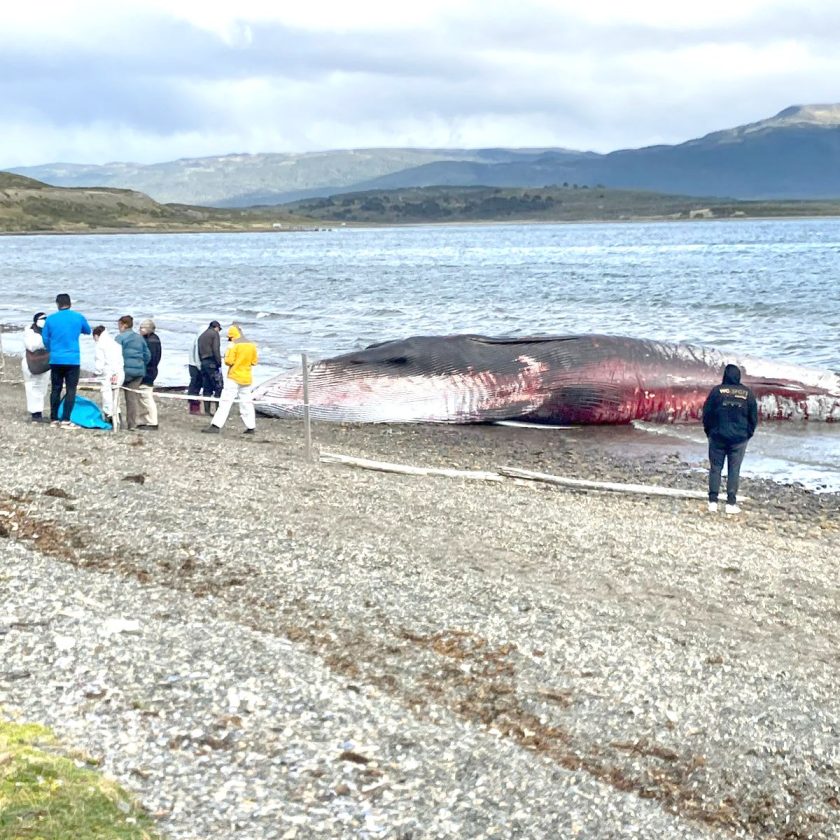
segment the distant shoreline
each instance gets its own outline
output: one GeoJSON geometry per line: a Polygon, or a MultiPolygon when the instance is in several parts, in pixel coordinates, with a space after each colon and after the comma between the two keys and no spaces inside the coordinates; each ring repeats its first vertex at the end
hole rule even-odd
{"type": "Polygon", "coordinates": [[[840,213],[833,214],[729,216],[686,218],[675,218],[671,216],[612,219],[585,218],[579,219],[505,219],[396,222],[341,222],[306,229],[280,228],[240,229],[199,227],[194,229],[130,229],[108,228],[79,230],[0,231],[0,237],[19,236],[66,236],[170,234],[275,234],[334,232],[343,229],[408,228],[425,227],[504,226],[600,224],[686,223],[780,221],[831,219],[840,219],[840,213]]]}

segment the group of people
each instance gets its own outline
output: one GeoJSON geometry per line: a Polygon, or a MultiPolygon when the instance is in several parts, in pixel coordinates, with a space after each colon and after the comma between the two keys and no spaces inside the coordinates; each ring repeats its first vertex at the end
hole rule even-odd
{"type": "Polygon", "coordinates": [[[118,333],[113,337],[103,324],[93,328],[92,334],[96,345],[94,372],[101,380],[102,411],[107,422],[113,422],[114,414],[120,409],[114,402],[114,395],[125,389],[125,423],[128,430],[139,429],[156,430],[158,426],[158,411],[153,395],[153,388],[162,354],[162,348],[153,319],[144,319],[140,324],[138,333],[133,330],[134,320],[131,315],[123,315],[117,322],[118,333]]]}
{"type": "MultiPolygon", "coordinates": [[[[119,415],[119,393],[125,394],[125,429],[158,429],[158,412],[153,390],[162,356],[162,347],[153,319],[143,319],[135,333],[133,316],[123,315],[117,322],[117,334],[112,336],[103,324],[91,329],[86,317],[73,309],[70,295],[63,293],[56,296],[56,313],[37,312],[24,331],[24,355],[22,369],[28,411],[33,422],[46,422],[43,412],[48,382],[50,387],[50,422],[66,428],[79,428],[72,420],[81,368],[80,337],[91,334],[95,343],[95,373],[101,382],[101,408],[105,419],[112,424],[119,415]]],[[[194,339],[189,358],[190,382],[190,414],[201,414],[200,398],[204,398],[205,412],[213,417],[205,432],[219,433],[224,425],[234,401],[238,399],[246,434],[255,431],[255,409],[251,399],[252,369],[258,362],[257,346],[246,340],[239,326],[233,325],[226,331],[230,347],[221,355],[221,324],[215,320],[194,339]],[[222,363],[228,367],[227,380],[222,375],[222,363]]]]}
{"type": "MultiPolygon", "coordinates": [[[[75,427],[71,420],[80,372],[80,335],[92,335],[96,344],[95,371],[102,379],[102,411],[110,422],[118,410],[112,396],[121,389],[125,395],[126,429],[158,429],[158,412],[152,392],[163,350],[152,319],[144,319],[135,333],[133,316],[125,315],[118,320],[118,334],[113,338],[102,324],[92,330],[84,316],[72,309],[69,295],[61,293],[56,298],[57,311],[48,316],[43,312],[35,313],[32,323],[24,331],[25,354],[22,365],[28,409],[34,422],[43,422],[43,409],[48,377],[50,384],[50,420],[56,425],[75,427]]],[[[258,362],[257,348],[236,324],[227,329],[228,350],[221,356],[221,323],[214,319],[193,341],[189,356],[189,413],[201,414],[200,401],[204,399],[204,411],[213,418],[203,433],[220,433],[234,402],[238,400],[245,435],[255,432],[255,409],[251,397],[253,368],[258,362]],[[227,367],[227,378],[222,376],[222,363],[227,367]]],[[[726,514],[738,514],[737,495],[741,465],[749,439],[754,435],[758,420],[757,402],[752,390],[741,383],[741,370],[731,363],[724,368],[722,383],[711,390],[703,406],[702,421],[709,444],[709,469],[708,511],[717,512],[723,465],[727,462],[727,487],[726,514]]]]}

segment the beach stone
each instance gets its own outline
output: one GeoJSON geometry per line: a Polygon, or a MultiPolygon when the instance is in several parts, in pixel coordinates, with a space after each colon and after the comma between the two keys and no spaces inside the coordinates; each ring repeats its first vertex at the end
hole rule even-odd
{"type": "MultiPolygon", "coordinates": [[[[830,792],[840,789],[837,749],[836,535],[819,526],[837,519],[838,498],[745,480],[745,517],[708,516],[700,502],[564,490],[522,482],[479,482],[367,472],[306,462],[299,422],[257,420],[268,447],[248,447],[232,434],[208,444],[195,419],[162,403],[159,433],[132,447],[129,435],[87,433],[50,437],[50,446],[34,449],[21,394],[4,385],[0,409],[6,443],[20,453],[0,475],[0,520],[19,526],[3,541],[0,700],[4,713],[53,726],[62,742],[93,757],[141,800],[167,838],[371,837],[668,838],[707,840],[784,836],[835,840],[840,822],[830,792]],[[44,493],[43,478],[84,459],[96,466],[73,475],[74,512],[44,493]],[[123,481],[126,474],[154,476],[154,494],[123,481]],[[57,636],[75,643],[59,651],[57,636]]],[[[705,478],[673,457],[633,464],[574,438],[579,457],[560,459],[542,439],[481,428],[314,426],[321,447],[388,462],[492,469],[500,464],[614,481],[646,479],[665,486],[701,489],[705,478]]]]}

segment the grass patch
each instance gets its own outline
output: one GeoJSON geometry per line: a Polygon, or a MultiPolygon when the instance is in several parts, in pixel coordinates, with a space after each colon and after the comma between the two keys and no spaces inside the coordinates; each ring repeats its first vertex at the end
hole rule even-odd
{"type": "Polygon", "coordinates": [[[0,840],[117,840],[156,840],[161,836],[154,832],[152,821],[125,791],[90,768],[89,764],[55,754],[49,747],[55,740],[49,729],[33,724],[18,724],[0,720],[0,840]]]}

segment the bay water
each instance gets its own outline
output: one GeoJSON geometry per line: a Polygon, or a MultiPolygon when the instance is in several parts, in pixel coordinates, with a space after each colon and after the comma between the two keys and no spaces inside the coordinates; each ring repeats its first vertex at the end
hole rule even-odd
{"type": "MultiPolygon", "coordinates": [[[[469,332],[513,336],[596,332],[703,344],[797,364],[840,370],[840,218],[641,223],[452,225],[261,233],[2,236],[0,240],[0,324],[24,326],[37,310],[53,311],[56,292],[68,292],[93,326],[101,322],[114,332],[120,314],[154,318],[164,347],[160,384],[186,383],[187,352],[194,337],[211,319],[238,324],[259,346],[262,363],[258,380],[298,366],[303,350],[315,359],[410,335],[469,332]]],[[[752,443],[743,472],[840,491],[840,429],[837,424],[764,423],[752,443]]],[[[702,465],[705,443],[700,427],[639,425],[631,430],[576,430],[631,453],[674,451],[702,465]]],[[[20,352],[20,332],[3,335],[5,351],[20,352]]],[[[92,366],[93,341],[83,340],[83,365],[92,366]]],[[[548,431],[523,430],[522,434],[552,434],[548,431]]]]}

